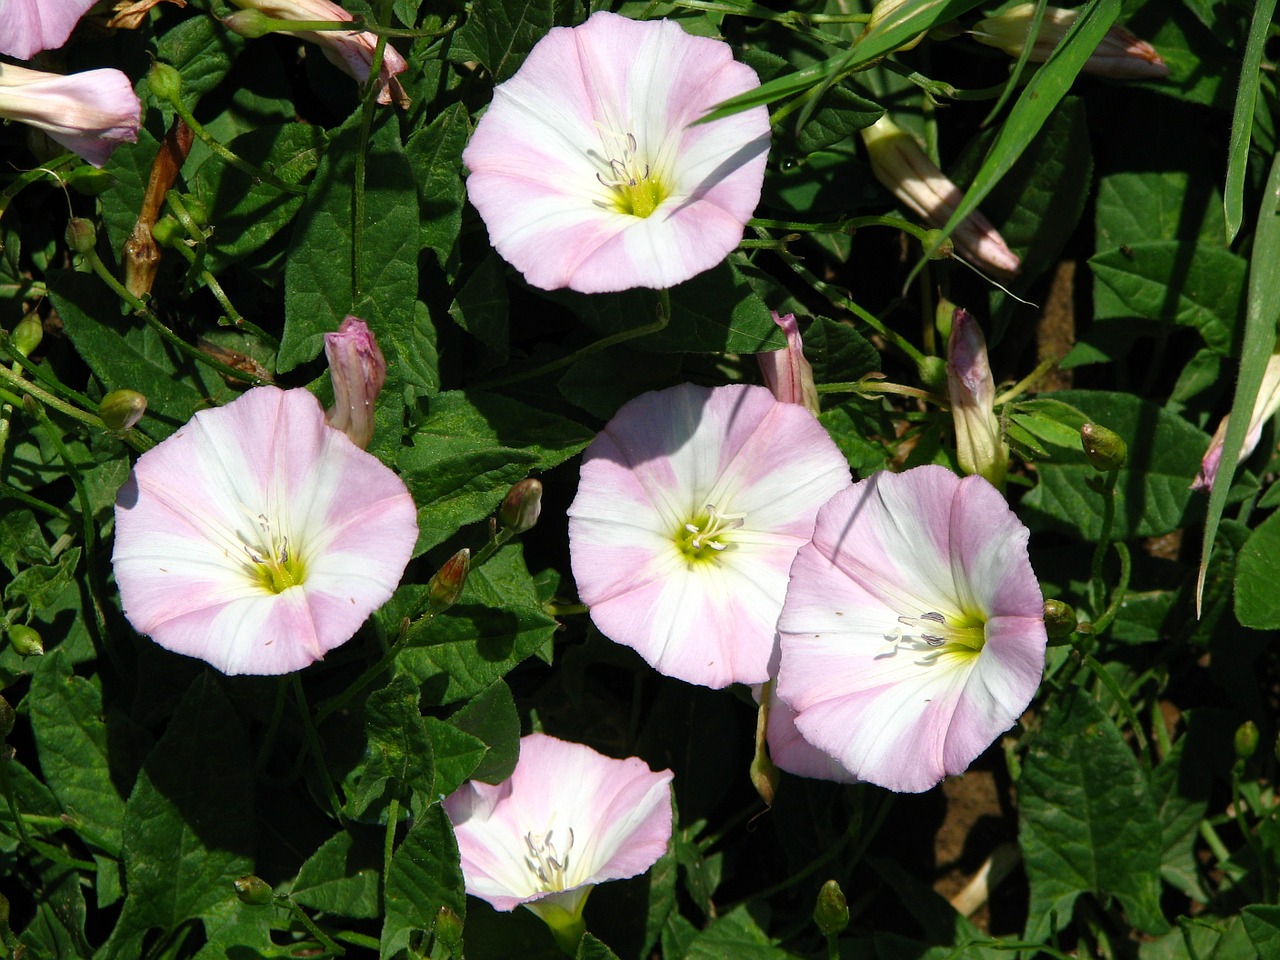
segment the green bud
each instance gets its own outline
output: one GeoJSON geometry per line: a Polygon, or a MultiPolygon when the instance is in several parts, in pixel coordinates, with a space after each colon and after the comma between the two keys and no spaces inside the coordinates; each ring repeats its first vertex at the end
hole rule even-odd
{"type": "Polygon", "coordinates": [[[542,491],[542,485],[538,479],[528,478],[513,485],[504,499],[499,509],[499,518],[503,527],[514,534],[520,534],[532,528],[537,522],[540,514],[542,491]]]}
{"type": "Polygon", "coordinates": [[[917,364],[917,375],[927,389],[938,392],[946,393],[948,387],[947,364],[943,358],[934,356],[925,356],[917,364]]]}
{"type": "Polygon", "coordinates": [[[1251,721],[1246,721],[1236,730],[1234,738],[1234,747],[1237,757],[1241,760],[1248,760],[1255,754],[1259,741],[1259,732],[1257,726],[1251,721]]]}
{"type": "Polygon", "coordinates": [[[196,226],[203,227],[208,226],[208,212],[206,204],[193,194],[181,194],[179,198],[189,217],[196,226]]]}
{"type": "Polygon", "coordinates": [[[1059,600],[1052,599],[1044,601],[1044,620],[1047,634],[1050,641],[1061,641],[1071,636],[1077,630],[1077,620],[1075,612],[1071,606],[1059,600]]]}
{"type": "Polygon", "coordinates": [[[447,906],[441,906],[437,914],[434,929],[435,936],[454,953],[462,943],[463,923],[456,913],[447,906]]]}
{"type": "Polygon", "coordinates": [[[273,30],[273,21],[260,11],[252,9],[244,9],[231,14],[222,20],[224,26],[243,37],[254,39],[270,34],[273,30]]]}
{"type": "Polygon", "coordinates": [[[66,229],[65,238],[68,245],[74,251],[83,255],[88,255],[93,252],[96,242],[96,232],[92,223],[84,218],[75,217],[70,220],[66,229]]]}
{"type": "Polygon", "coordinates": [[[108,428],[120,431],[130,429],[140,421],[147,408],[147,398],[139,392],[128,389],[118,389],[107,394],[99,404],[98,413],[108,428]]]}
{"type": "Polygon", "coordinates": [[[428,586],[429,612],[438,613],[455,604],[460,596],[470,568],[470,549],[464,548],[453,555],[430,580],[428,586]]]}
{"type": "Polygon", "coordinates": [[[1118,470],[1125,462],[1127,455],[1127,446],[1120,436],[1106,427],[1091,423],[1086,423],[1081,428],[1082,447],[1089,462],[1096,469],[1103,472],[1118,470]]]}
{"type": "Polygon", "coordinates": [[[79,193],[88,196],[97,196],[112,188],[118,182],[118,178],[107,171],[87,165],[82,165],[68,172],[64,177],[64,182],[79,193]]]}
{"type": "Polygon", "coordinates": [[[153,239],[161,246],[174,247],[184,242],[187,237],[187,232],[180,222],[173,215],[166,215],[154,224],[151,231],[153,239]]]}
{"type": "Polygon", "coordinates": [[[827,880],[819,891],[813,914],[813,918],[820,931],[827,937],[837,936],[848,927],[850,916],[846,898],[838,882],[834,880],[827,880]]]}
{"type": "Polygon", "coordinates": [[[10,643],[15,652],[23,657],[44,655],[44,648],[41,635],[34,629],[28,626],[20,624],[11,624],[7,632],[10,643]]]}
{"type": "Polygon", "coordinates": [[[954,244],[951,236],[942,237],[943,231],[938,229],[927,230],[922,240],[922,245],[925,250],[934,249],[929,256],[932,260],[951,259],[954,253],[954,244]],[[936,249],[933,244],[937,244],[936,249]]]}
{"type": "Polygon", "coordinates": [[[13,708],[3,696],[0,696],[0,739],[7,737],[14,728],[16,720],[16,714],[13,708]]]}
{"type": "Polygon", "coordinates": [[[14,350],[23,357],[28,357],[39,345],[43,336],[43,324],[38,315],[33,311],[22,318],[16,326],[11,336],[10,343],[14,350]]]}
{"type": "Polygon", "coordinates": [[[237,896],[243,904],[254,906],[263,906],[271,904],[274,898],[272,889],[266,882],[256,875],[245,875],[233,882],[237,896]]]}
{"type": "Polygon", "coordinates": [[[150,90],[156,97],[173,102],[179,101],[183,82],[180,74],[173,66],[157,61],[154,62],[148,75],[148,86],[150,90]]]}

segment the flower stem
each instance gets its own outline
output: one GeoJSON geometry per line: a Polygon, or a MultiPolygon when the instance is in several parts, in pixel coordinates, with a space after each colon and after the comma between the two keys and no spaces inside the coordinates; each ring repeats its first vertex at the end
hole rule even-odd
{"type": "Polygon", "coordinates": [[[297,917],[302,924],[321,944],[327,951],[337,956],[345,955],[345,949],[325,933],[307,914],[303,908],[288,896],[280,895],[273,898],[276,904],[287,908],[297,917]]]}
{"type": "MultiPolygon", "coordinates": [[[[149,438],[131,429],[127,431],[119,432],[113,431],[97,416],[80,409],[60,399],[29,381],[15,371],[0,365],[0,380],[13,386],[20,395],[30,396],[41,405],[53,408],[61,413],[94,429],[117,436],[139,453],[144,452],[153,445],[149,438]]],[[[21,397],[5,398],[10,402],[22,403],[21,397]]]]}
{"type": "Polygon", "coordinates": [[[190,109],[185,106],[180,94],[176,94],[167,99],[182,120],[199,139],[215,154],[232,166],[244,173],[256,182],[264,182],[286,193],[305,194],[307,187],[286,182],[244,160],[212,136],[195,118],[190,109]]]}
{"type": "Polygon", "coordinates": [[[291,676],[296,701],[298,705],[309,748],[314,757],[325,787],[334,817],[340,822],[344,822],[341,806],[325,761],[317,730],[317,724],[313,722],[302,683],[299,674],[295,673],[291,676]]]}
{"type": "Polygon", "coordinates": [[[392,795],[387,808],[387,821],[384,839],[383,859],[384,863],[381,879],[383,907],[384,915],[386,910],[386,886],[390,874],[394,848],[395,836],[398,824],[400,803],[398,797],[392,795]]]}
{"type": "Polygon", "coordinates": [[[1115,490],[1118,478],[1118,469],[1108,470],[1102,486],[1103,506],[1103,515],[1099,537],[1091,560],[1090,589],[1090,599],[1095,612],[1101,608],[1106,591],[1106,586],[1102,578],[1103,564],[1110,539],[1111,530],[1114,523],[1115,507],[1115,490]]]}

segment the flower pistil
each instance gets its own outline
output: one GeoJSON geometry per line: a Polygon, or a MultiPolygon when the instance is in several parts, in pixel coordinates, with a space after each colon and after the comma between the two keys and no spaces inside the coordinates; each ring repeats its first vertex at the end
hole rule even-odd
{"type": "Polygon", "coordinates": [[[619,134],[600,125],[602,133],[624,144],[620,157],[609,156],[609,147],[604,155],[605,171],[596,173],[596,179],[609,190],[609,199],[599,205],[620,213],[641,218],[649,217],[670,193],[660,177],[654,174],[651,164],[641,159],[637,140],[633,133],[619,134]]]}
{"type": "Polygon", "coordinates": [[[568,838],[563,853],[558,851],[553,840],[554,829],[548,831],[542,839],[538,840],[532,831],[527,832],[524,838],[526,847],[528,852],[524,859],[527,867],[539,883],[540,889],[546,892],[561,892],[572,886],[568,881],[569,857],[574,845],[574,833],[571,827],[568,831],[568,838]]]}
{"type": "Polygon", "coordinates": [[[703,512],[684,524],[676,534],[675,541],[680,553],[691,563],[713,559],[716,554],[727,549],[730,543],[723,538],[725,534],[744,525],[746,514],[721,513],[713,504],[707,504],[703,512]],[[703,553],[704,546],[715,552],[703,553]]]}

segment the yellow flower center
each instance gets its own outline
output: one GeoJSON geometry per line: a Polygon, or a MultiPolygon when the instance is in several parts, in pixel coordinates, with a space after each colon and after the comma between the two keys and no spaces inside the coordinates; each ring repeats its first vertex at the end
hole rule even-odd
{"type": "Polygon", "coordinates": [[[732,538],[728,536],[732,531],[743,526],[746,514],[721,513],[714,505],[708,504],[703,511],[684,524],[675,533],[673,538],[677,548],[691,565],[713,561],[731,545],[732,538]]]}
{"type": "Polygon", "coordinates": [[[606,171],[596,173],[597,180],[611,191],[609,205],[617,212],[641,218],[649,217],[670,193],[668,188],[652,169],[650,164],[640,159],[636,137],[630,133],[621,135],[605,130],[608,135],[614,137],[623,143],[620,157],[606,157],[606,171]]]}
{"type": "Polygon", "coordinates": [[[895,656],[901,646],[926,653],[922,663],[933,663],[943,656],[969,658],[979,655],[985,644],[985,619],[979,615],[965,613],[948,617],[936,611],[928,611],[916,616],[899,616],[896,621],[903,627],[885,636],[886,641],[892,648],[879,656],[895,656]]]}
{"type": "Polygon", "coordinates": [[[537,879],[540,889],[547,892],[556,892],[563,891],[568,887],[567,874],[569,866],[569,856],[574,844],[574,831],[569,828],[567,842],[562,852],[557,850],[553,838],[554,830],[549,830],[542,839],[537,839],[531,831],[524,836],[527,852],[524,858],[528,870],[537,879]]]}
{"type": "Polygon", "coordinates": [[[241,541],[246,557],[247,571],[251,579],[267,593],[279,594],[292,587],[302,584],[306,579],[306,565],[299,553],[291,550],[287,536],[278,533],[265,515],[259,515],[256,519],[259,528],[257,541],[251,544],[247,539],[241,541]]]}

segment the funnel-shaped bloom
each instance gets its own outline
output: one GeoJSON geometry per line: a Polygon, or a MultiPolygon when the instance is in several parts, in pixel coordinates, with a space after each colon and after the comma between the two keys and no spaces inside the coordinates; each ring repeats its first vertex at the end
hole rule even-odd
{"type": "Polygon", "coordinates": [[[0,0],[0,53],[24,60],[29,59],[40,51],[59,48],[66,42],[77,22],[94,4],[95,0],[0,0]]]}
{"type": "Polygon", "coordinates": [[[469,197],[484,219],[493,245],[532,285],[545,289],[569,288],[586,293],[619,291],[635,287],[668,288],[715,266],[736,247],[759,200],[769,142],[768,112],[760,106],[711,123],[690,126],[719,102],[758,86],[754,71],[733,59],[727,43],[689,35],[674,21],[639,22],[601,11],[576,28],[553,28],[534,48],[515,75],[495,89],[493,101],[464,152],[469,197]]]}
{"type": "Polygon", "coordinates": [[[777,621],[795,552],[810,539],[819,506],[850,483],[847,463],[821,425],[802,406],[778,402],[766,388],[738,385],[707,388],[686,384],[641,396],[625,405],[585,452],[578,493],[568,512],[571,561],[579,592],[600,632],[634,649],[661,674],[717,689],[734,682],[760,683],[768,679],[777,621]]]}
{"type": "Polygon", "coordinates": [[[819,413],[819,400],[811,363],[804,357],[803,344],[796,319],[793,314],[780,315],[776,312],[772,312],[773,319],[784,332],[787,342],[782,350],[756,354],[765,384],[779,401],[799,404],[815,415],[819,413]]]}
{"type": "MultiPolygon", "coordinates": [[[[314,31],[300,30],[283,32],[318,45],[322,54],[333,64],[363,84],[368,78],[378,39],[376,34],[365,31],[314,31]]],[[[299,21],[353,21],[352,15],[330,0],[230,0],[239,8],[256,11],[271,19],[299,21]]],[[[380,104],[389,104],[394,100],[398,106],[407,107],[411,101],[396,76],[407,69],[407,61],[388,43],[384,50],[378,81],[379,90],[377,100],[380,104]]]]}
{"type": "MultiPolygon", "coordinates": [[[[1112,26],[1082,67],[1084,72],[1116,79],[1160,79],[1168,76],[1168,67],[1154,48],[1124,28],[1112,26]]],[[[1010,8],[997,16],[979,21],[972,30],[974,40],[1000,49],[1012,57],[1019,57],[1029,35],[1035,7],[1035,3],[1024,3],[1010,8]]],[[[1053,7],[1046,7],[1028,59],[1032,62],[1045,62],[1077,18],[1078,10],[1053,7]]]]}
{"type": "MultiPolygon", "coordinates": [[[[1264,371],[1263,380],[1251,414],[1244,442],[1239,457],[1240,463],[1255,450],[1261,438],[1262,431],[1267,422],[1280,408],[1280,349],[1271,355],[1264,371]]],[[[1219,468],[1230,416],[1224,416],[1220,422],[1203,457],[1200,469],[1191,486],[1192,490],[1207,492],[1211,490],[1219,468]]]]}
{"type": "Polygon", "coordinates": [[[112,68],[97,69],[67,76],[32,70],[7,64],[0,64],[0,118],[20,121],[44,131],[55,141],[96,166],[102,166],[121,142],[136,142],[141,116],[141,105],[126,74],[112,68]]]}
{"type": "Polygon", "coordinates": [[[365,322],[353,316],[343,319],[338,332],[324,334],[325,353],[329,362],[335,402],[327,414],[329,425],[343,432],[361,449],[367,448],[374,432],[375,401],[386,379],[387,364],[374,336],[365,322]]]}
{"type": "Polygon", "coordinates": [[[535,733],[522,738],[519,759],[511,778],[496,786],[470,781],[443,802],[455,830],[466,891],[504,912],[523,904],[547,922],[557,936],[581,933],[581,912],[593,884],[636,876],[649,869],[666,851],[672,832],[671,771],[653,772],[640,758],[613,759],[582,745],[535,733]]]}
{"type": "Polygon", "coordinates": [[[319,402],[307,391],[259,387],[223,407],[198,412],[188,424],[141,457],[117,497],[114,566],[124,612],[135,628],[169,650],[203,659],[226,674],[281,674],[301,669],[348,640],[372,611],[388,600],[403,574],[417,536],[415,505],[400,478],[326,423],[319,402]]]}
{"type": "Polygon", "coordinates": [[[997,487],[1003,487],[1008,461],[1008,451],[994,407],[995,386],[989,363],[985,340],[977,321],[964,308],[957,308],[953,313],[948,349],[947,373],[949,397],[956,433],[958,461],[965,474],[980,474],[997,487]]]}
{"type": "Polygon", "coordinates": [[[782,653],[776,693],[796,712],[795,725],[801,735],[859,779],[902,792],[920,792],[963,770],[1017,719],[1035,693],[1042,673],[1046,643],[1042,596],[1027,555],[1028,532],[995,489],[979,476],[960,479],[943,467],[923,466],[898,474],[880,472],[836,495],[819,513],[812,541],[798,552],[779,626],[782,653]]]}
{"type": "MultiPolygon", "coordinates": [[[[963,192],[937,168],[910,134],[892,122],[887,115],[861,131],[874,174],[881,183],[910,209],[935,228],[943,229],[963,198],[963,192]]],[[[952,238],[959,253],[974,265],[992,270],[1004,275],[1016,275],[1022,266],[1020,260],[1008,247],[999,233],[979,211],[975,210],[954,229],[952,238]]]]}

